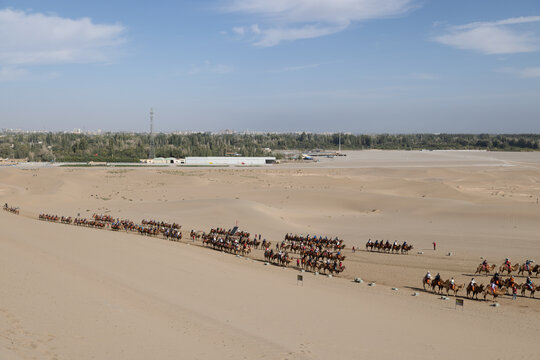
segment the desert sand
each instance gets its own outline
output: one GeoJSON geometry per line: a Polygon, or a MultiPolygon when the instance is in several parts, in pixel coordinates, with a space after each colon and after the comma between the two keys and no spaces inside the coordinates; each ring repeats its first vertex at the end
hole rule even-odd
{"type": "MultiPolygon", "coordinates": [[[[0,167],[0,202],[20,207],[20,216],[0,210],[0,359],[334,359],[447,359],[464,358],[517,359],[538,357],[540,299],[499,297],[499,307],[489,306],[494,302],[465,300],[465,307],[456,309],[453,296],[448,301],[421,289],[421,278],[429,270],[445,278],[455,277],[458,284],[468,283],[482,257],[499,266],[507,256],[514,263],[530,259],[540,261],[540,153],[435,152],[364,151],[314,163],[290,163],[258,168],[132,168],[0,167]],[[274,242],[282,240],[285,233],[334,235],[347,241],[346,271],[337,278],[304,273],[304,286],[297,286],[297,270],[264,265],[256,251],[251,258],[237,257],[198,246],[190,241],[171,242],[158,238],[38,221],[39,212],[88,217],[97,212],[138,221],[149,218],[181,223],[184,231],[237,226],[274,242]],[[409,255],[382,254],[363,251],[368,238],[412,243],[415,248],[409,255]],[[365,280],[361,284],[351,281],[357,276],[365,280]],[[361,250],[352,254],[351,245],[361,250]]],[[[478,283],[488,283],[489,277],[476,275],[478,283]]]]}

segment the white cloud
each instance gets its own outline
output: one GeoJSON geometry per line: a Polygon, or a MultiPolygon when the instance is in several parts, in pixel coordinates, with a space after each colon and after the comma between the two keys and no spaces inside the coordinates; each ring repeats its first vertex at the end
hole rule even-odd
{"type": "Polygon", "coordinates": [[[523,68],[519,69],[515,68],[503,68],[498,70],[499,72],[511,74],[522,78],[540,78],[540,67],[529,67],[527,68],[523,68]]]}
{"type": "Polygon", "coordinates": [[[28,72],[24,69],[19,68],[11,66],[3,66],[1,67],[0,68],[0,82],[11,81],[19,80],[25,78],[28,74],[28,72]]]}
{"type": "Polygon", "coordinates": [[[293,66],[281,68],[282,69],[276,69],[268,70],[265,72],[272,73],[279,73],[295,71],[316,68],[320,66],[322,64],[307,64],[305,65],[293,66]]]}
{"type": "Polygon", "coordinates": [[[227,65],[221,64],[214,64],[210,61],[206,61],[201,65],[193,66],[188,74],[192,75],[203,74],[224,74],[232,72],[233,68],[227,65]]]}
{"type": "Polygon", "coordinates": [[[235,27],[231,30],[233,30],[233,32],[239,35],[244,35],[245,33],[245,31],[244,27],[235,27]]]}
{"type": "Polygon", "coordinates": [[[110,61],[113,49],[124,41],[123,35],[125,31],[124,27],[118,24],[110,25],[93,23],[89,18],[72,19],[51,15],[6,9],[2,9],[0,13],[0,64],[9,65],[38,64],[83,63],[110,61]]]}
{"type": "Polygon", "coordinates": [[[510,18],[503,20],[491,22],[477,22],[448,28],[448,33],[434,38],[437,42],[460,49],[471,50],[477,51],[486,54],[505,54],[535,52],[540,50],[540,38],[537,33],[533,33],[522,29],[518,29],[516,25],[540,22],[540,16],[531,16],[527,17],[510,18]]]}
{"type": "Polygon", "coordinates": [[[344,30],[353,22],[392,17],[404,14],[415,6],[416,0],[231,0],[225,10],[259,17],[264,26],[260,27],[257,23],[250,27],[250,40],[256,46],[265,47],[274,46],[284,41],[289,41],[313,38],[332,34],[344,30]]]}

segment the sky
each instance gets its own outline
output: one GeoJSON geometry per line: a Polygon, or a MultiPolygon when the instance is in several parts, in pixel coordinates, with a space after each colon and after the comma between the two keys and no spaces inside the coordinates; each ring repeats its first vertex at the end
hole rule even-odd
{"type": "Polygon", "coordinates": [[[540,133],[540,0],[452,0],[156,0],[145,2],[121,0],[0,0],[0,128],[62,131],[75,129],[113,131],[149,131],[149,108],[155,111],[155,129],[162,132],[181,131],[215,131],[230,129],[237,131],[391,133],[441,132],[448,133],[540,133]]]}

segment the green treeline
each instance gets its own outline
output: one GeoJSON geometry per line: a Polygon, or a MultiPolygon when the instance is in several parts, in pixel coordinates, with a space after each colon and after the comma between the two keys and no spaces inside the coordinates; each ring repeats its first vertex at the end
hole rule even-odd
{"type": "MultiPolygon", "coordinates": [[[[139,133],[109,133],[98,135],[62,133],[6,133],[0,133],[0,158],[27,158],[31,161],[85,161],[135,162],[148,157],[151,135],[139,133]]],[[[274,150],[309,150],[313,149],[338,150],[339,134],[292,133],[242,134],[214,134],[210,133],[168,134],[154,135],[156,157],[216,156],[224,156],[230,153],[237,153],[246,156],[261,156],[269,154],[263,149],[268,148],[274,150]]],[[[473,134],[393,134],[363,135],[341,134],[341,150],[382,149],[412,150],[419,149],[479,149],[495,151],[536,151],[540,149],[540,134],[513,134],[509,135],[473,134]]]]}

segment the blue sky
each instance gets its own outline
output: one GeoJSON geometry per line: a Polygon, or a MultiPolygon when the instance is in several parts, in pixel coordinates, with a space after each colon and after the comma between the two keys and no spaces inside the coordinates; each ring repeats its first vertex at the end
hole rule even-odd
{"type": "Polygon", "coordinates": [[[132,1],[0,0],[0,128],[63,130],[75,129],[125,131],[148,131],[148,109],[155,108],[157,131],[195,130],[212,131],[224,129],[264,131],[346,131],[356,133],[442,132],[501,133],[540,132],[540,2],[536,0],[505,1],[367,0],[278,0],[154,1],[141,4],[132,1]]]}

